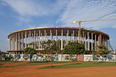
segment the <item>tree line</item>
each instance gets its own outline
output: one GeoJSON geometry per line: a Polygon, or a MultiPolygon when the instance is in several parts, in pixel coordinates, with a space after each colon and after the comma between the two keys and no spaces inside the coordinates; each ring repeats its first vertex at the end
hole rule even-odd
{"type": "MultiPolygon", "coordinates": [[[[70,42],[65,46],[64,47],[64,48],[61,52],[60,47],[60,41],[58,40],[59,41],[51,40],[47,40],[49,41],[45,41],[41,42],[42,48],[45,50],[40,53],[47,54],[57,54],[61,53],[66,54],[86,54],[85,51],[85,47],[83,43],[81,44],[77,43],[79,42],[73,41],[75,42],[70,42]]],[[[98,47],[98,51],[93,50],[92,54],[98,54],[103,55],[104,54],[105,55],[111,52],[112,51],[108,50],[108,48],[104,45],[100,45],[102,46],[96,46],[98,47]]],[[[24,49],[24,53],[27,54],[32,54],[36,53],[36,52],[34,48],[30,48],[28,47],[24,49]]],[[[34,42],[29,45],[35,45],[36,48],[40,48],[35,44],[34,43],[34,42]]]]}

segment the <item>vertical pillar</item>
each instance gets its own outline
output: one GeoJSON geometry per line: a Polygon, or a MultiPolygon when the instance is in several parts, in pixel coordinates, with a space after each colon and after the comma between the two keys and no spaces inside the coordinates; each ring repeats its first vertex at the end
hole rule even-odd
{"type": "Polygon", "coordinates": [[[13,34],[13,50],[15,50],[15,38],[13,34]]]}
{"type": "Polygon", "coordinates": [[[46,42],[46,30],[44,30],[44,39],[46,42]]]}
{"type": "Polygon", "coordinates": [[[32,48],[34,48],[34,39],[33,35],[34,33],[32,31],[32,48]]]}
{"type": "Polygon", "coordinates": [[[67,30],[66,42],[68,45],[68,42],[69,30],[67,30]]]}
{"type": "Polygon", "coordinates": [[[88,52],[90,49],[90,42],[89,31],[88,34],[88,52]]]}
{"type": "Polygon", "coordinates": [[[34,29],[34,49],[36,49],[35,43],[35,39],[36,35],[35,37],[36,31],[34,29]]]}
{"type": "Polygon", "coordinates": [[[61,30],[61,50],[63,50],[63,30],[61,30]]]}
{"type": "Polygon", "coordinates": [[[95,36],[95,52],[97,50],[96,41],[96,33],[95,36]]]}
{"type": "MultiPolygon", "coordinates": [[[[40,44],[43,40],[43,34],[41,32],[41,35],[40,44]]],[[[41,49],[43,49],[42,46],[41,44],[41,49]]]]}
{"type": "Polygon", "coordinates": [[[50,40],[54,39],[52,37],[52,33],[50,29],[50,40]]]}
{"type": "Polygon", "coordinates": [[[24,43],[23,32],[22,33],[22,50],[24,50],[24,43]]]}
{"type": "Polygon", "coordinates": [[[41,34],[39,29],[39,50],[40,48],[40,34],[41,34]]]}
{"type": "Polygon", "coordinates": [[[91,33],[91,41],[92,39],[91,44],[91,50],[93,50],[93,33],[91,33]]]}
{"type": "Polygon", "coordinates": [[[29,33],[27,34],[28,40],[28,48],[29,46],[30,41],[29,38],[29,33]]]}
{"type": "Polygon", "coordinates": [[[86,39],[87,34],[85,34],[85,50],[87,50],[87,37],[86,39]]]}
{"type": "Polygon", "coordinates": [[[26,41],[27,36],[27,32],[25,30],[25,48],[27,48],[27,41],[26,43],[27,39],[26,41]]]}
{"type": "Polygon", "coordinates": [[[18,42],[17,33],[15,34],[16,36],[16,50],[18,50],[18,42]]]}
{"type": "Polygon", "coordinates": [[[57,40],[57,29],[56,31],[56,42],[57,40]]]}
{"type": "Polygon", "coordinates": [[[20,44],[21,44],[20,41],[21,43],[20,38],[20,33],[18,33],[18,43],[19,41],[18,46],[19,50],[21,50],[20,47],[21,49],[20,44]]]}

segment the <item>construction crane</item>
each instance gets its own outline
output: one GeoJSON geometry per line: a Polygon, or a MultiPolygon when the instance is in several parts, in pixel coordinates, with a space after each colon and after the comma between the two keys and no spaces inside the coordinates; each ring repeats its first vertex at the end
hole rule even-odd
{"type": "Polygon", "coordinates": [[[71,23],[78,23],[79,25],[79,43],[81,43],[81,38],[80,40],[81,36],[81,24],[82,22],[86,22],[97,21],[107,21],[112,20],[116,20],[116,19],[98,19],[94,20],[90,20],[78,21],[71,21],[71,23]]]}

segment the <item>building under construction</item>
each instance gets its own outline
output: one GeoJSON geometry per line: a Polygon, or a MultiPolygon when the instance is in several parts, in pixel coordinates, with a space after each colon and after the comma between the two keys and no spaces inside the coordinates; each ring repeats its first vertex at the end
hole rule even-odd
{"type": "MultiPolygon", "coordinates": [[[[61,51],[63,50],[64,46],[66,46],[70,40],[70,42],[72,42],[76,41],[79,42],[79,28],[75,27],[35,27],[37,28],[32,28],[24,29],[16,31],[13,32],[8,35],[9,41],[9,51],[7,51],[13,54],[23,54],[23,50],[28,47],[32,47],[33,48],[37,50],[35,51],[43,51],[44,49],[42,47],[41,43],[42,41],[53,40],[58,41],[59,39],[60,43],[60,47],[61,51]],[[35,46],[30,46],[30,42],[31,44],[32,42],[36,44],[38,47],[39,48],[35,48],[35,46]]],[[[87,52],[91,52],[93,50],[97,51],[98,50],[97,46],[103,45],[108,46],[109,35],[105,33],[98,31],[90,29],[87,29],[81,28],[81,38],[80,36],[81,44],[82,42],[85,46],[85,51],[87,52]]]]}

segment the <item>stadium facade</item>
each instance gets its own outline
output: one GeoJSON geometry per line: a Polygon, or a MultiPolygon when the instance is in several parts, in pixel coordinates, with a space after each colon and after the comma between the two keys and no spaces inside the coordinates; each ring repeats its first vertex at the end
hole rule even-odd
{"type": "MultiPolygon", "coordinates": [[[[79,40],[79,28],[75,27],[35,27],[37,28],[32,28],[24,29],[16,31],[13,32],[8,35],[9,43],[9,48],[8,52],[14,54],[23,54],[23,50],[28,47],[32,47],[33,48],[37,51],[43,51],[44,49],[42,47],[41,43],[42,41],[53,40],[57,41],[58,40],[60,41],[60,45],[61,51],[63,50],[64,46],[66,46],[70,40],[71,42],[76,41],[78,42],[79,40]],[[35,47],[35,43],[38,46],[38,48],[35,47]],[[30,45],[30,43],[34,43],[33,45],[30,45]]],[[[98,50],[97,46],[103,45],[108,46],[109,35],[105,33],[98,31],[90,29],[86,29],[82,28],[81,31],[81,44],[82,42],[85,46],[85,51],[88,52],[92,51],[93,50],[97,51],[98,50]]]]}

